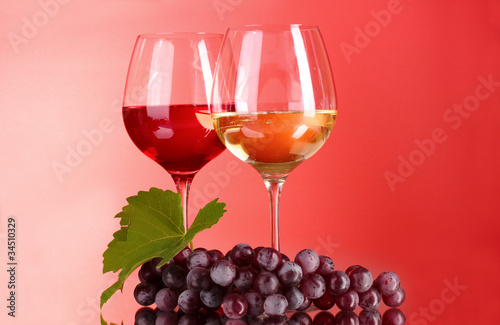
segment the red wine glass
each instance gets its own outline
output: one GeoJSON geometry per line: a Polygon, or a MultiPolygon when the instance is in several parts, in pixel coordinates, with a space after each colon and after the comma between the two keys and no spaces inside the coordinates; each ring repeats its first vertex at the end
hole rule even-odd
{"type": "Polygon", "coordinates": [[[223,37],[221,34],[183,32],[139,35],[136,41],[128,71],[123,104],[123,118],[126,129],[131,139],[142,152],[160,165],[171,175],[182,200],[184,224],[185,232],[188,227],[187,201],[190,185],[197,172],[210,161],[220,154],[225,148],[214,130],[208,106],[212,85],[214,67],[223,37]]]}
{"type": "Polygon", "coordinates": [[[328,57],[321,34],[317,26],[296,25],[254,25],[231,28],[227,30],[218,60],[215,74],[211,110],[216,131],[230,152],[256,169],[262,177],[269,193],[271,212],[271,246],[279,250],[279,200],[282,187],[289,173],[321,148],[330,135],[337,116],[336,98],[333,79],[328,57]]]}

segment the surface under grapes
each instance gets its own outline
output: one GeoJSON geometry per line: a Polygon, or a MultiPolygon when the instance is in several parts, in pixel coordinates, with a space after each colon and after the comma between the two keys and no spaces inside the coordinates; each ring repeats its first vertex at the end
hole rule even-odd
{"type": "Polygon", "coordinates": [[[383,272],[375,279],[367,268],[355,264],[345,271],[337,270],[331,257],[318,255],[314,250],[305,249],[297,253],[293,260],[270,247],[252,247],[243,243],[235,246],[225,254],[218,250],[207,250],[199,247],[193,251],[187,247],[182,250],[169,262],[157,269],[161,259],[157,258],[142,265],[139,271],[140,282],[134,290],[134,297],[141,306],[135,316],[135,325],[197,324],[324,324],[341,325],[345,324],[398,325],[405,324],[405,316],[398,308],[405,300],[405,293],[396,274],[390,271],[383,272]],[[377,310],[381,304],[391,307],[382,314],[377,310]],[[304,311],[319,310],[313,318],[304,311]],[[358,308],[362,310],[357,314],[352,312],[358,308]]]}

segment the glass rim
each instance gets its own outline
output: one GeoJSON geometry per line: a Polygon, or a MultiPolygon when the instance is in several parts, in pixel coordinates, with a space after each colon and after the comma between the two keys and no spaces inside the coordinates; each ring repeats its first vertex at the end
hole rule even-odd
{"type": "Polygon", "coordinates": [[[222,33],[204,32],[159,32],[157,33],[148,33],[140,34],[136,37],[139,39],[179,39],[200,38],[221,38],[224,36],[222,33]]]}
{"type": "Polygon", "coordinates": [[[252,31],[275,32],[290,32],[291,27],[298,27],[302,31],[306,31],[319,30],[319,26],[312,24],[248,24],[250,25],[233,26],[228,28],[227,31],[243,31],[248,32],[252,31]]]}

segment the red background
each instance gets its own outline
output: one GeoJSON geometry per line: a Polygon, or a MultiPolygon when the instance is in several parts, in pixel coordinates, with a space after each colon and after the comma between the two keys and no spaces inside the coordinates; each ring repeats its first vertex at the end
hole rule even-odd
{"type": "MultiPolygon", "coordinates": [[[[1,261],[7,261],[6,229],[8,216],[15,216],[18,224],[17,318],[8,317],[6,308],[1,307],[2,324],[30,324],[36,319],[45,323],[69,325],[98,323],[100,293],[115,277],[102,274],[101,255],[119,225],[113,217],[126,203],[125,198],[152,187],[174,190],[174,183],[162,169],[138,151],[127,135],[121,119],[120,107],[128,64],[137,33],[179,31],[207,31],[224,33],[227,26],[255,23],[304,23],[320,25],[328,49],[337,86],[339,114],[332,136],[323,149],[293,172],[284,187],[281,204],[283,252],[291,256],[306,246],[332,257],[341,270],[352,264],[363,264],[375,274],[391,269],[399,274],[408,297],[402,308],[410,325],[441,324],[493,324],[497,318],[494,312],[499,304],[500,230],[499,134],[500,74],[500,1],[475,1],[387,0],[346,2],[342,1],[256,0],[128,1],[3,1],[0,16],[0,146],[3,158],[0,162],[1,261]],[[68,161],[71,151],[84,148],[87,134],[103,134],[80,158],[68,161]],[[449,291],[446,283],[459,283],[459,291],[449,291]],[[491,80],[487,88],[480,81],[491,80]],[[391,172],[393,184],[386,179],[391,172]]],[[[228,212],[214,228],[200,235],[194,244],[225,251],[240,241],[256,246],[269,244],[269,208],[265,186],[256,172],[226,152],[203,169],[192,183],[191,212],[216,197],[227,204],[228,212]]],[[[103,309],[107,319],[128,324],[138,306],[130,299],[135,277],[126,284],[124,295],[116,295],[103,309]]],[[[0,297],[6,300],[8,276],[4,271],[0,277],[0,297]]]]}

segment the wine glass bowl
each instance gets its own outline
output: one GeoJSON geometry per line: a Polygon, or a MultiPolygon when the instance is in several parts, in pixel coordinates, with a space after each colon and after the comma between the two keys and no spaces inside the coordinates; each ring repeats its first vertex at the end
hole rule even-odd
{"type": "Polygon", "coordinates": [[[212,117],[217,134],[228,149],[239,159],[248,163],[256,169],[262,177],[270,195],[271,209],[272,247],[279,249],[279,197],[286,178],[293,169],[316,153],[329,137],[337,116],[336,98],[333,78],[328,57],[321,34],[317,26],[300,25],[254,25],[227,29],[215,72],[211,106],[212,117]]]}
{"type": "Polygon", "coordinates": [[[185,230],[187,230],[187,201],[190,184],[198,171],[225,149],[218,137],[211,122],[209,106],[215,64],[222,40],[222,34],[182,32],[184,33],[163,33],[139,35],[134,48],[128,72],[123,105],[123,118],[126,129],[131,139],[142,152],[161,166],[172,176],[182,200],[185,230]]]}
{"type": "Polygon", "coordinates": [[[134,106],[123,107],[123,116],[128,134],[139,149],[147,156],[155,161],[174,177],[194,177],[198,171],[221,152],[224,148],[213,129],[206,128],[200,120],[206,119],[207,105],[185,105],[134,106]]]}

